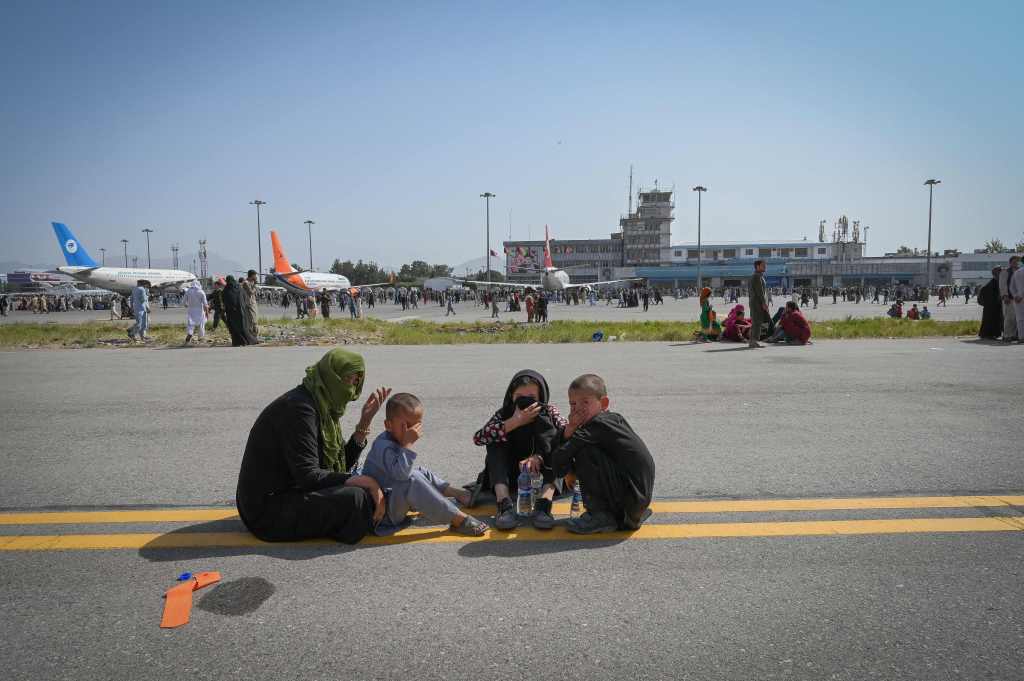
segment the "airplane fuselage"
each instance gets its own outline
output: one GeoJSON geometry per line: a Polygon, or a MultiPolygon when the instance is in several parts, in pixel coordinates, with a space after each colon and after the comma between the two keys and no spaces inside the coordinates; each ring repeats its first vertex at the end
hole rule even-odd
{"type": "Polygon", "coordinates": [[[139,279],[150,281],[151,286],[156,289],[172,284],[177,288],[182,288],[197,277],[190,272],[177,270],[137,268],[120,268],[106,267],[92,268],[73,266],[57,267],[60,272],[67,274],[78,280],[96,287],[125,294],[129,294],[136,286],[139,279]]]}
{"type": "Polygon", "coordinates": [[[552,268],[548,268],[542,275],[541,285],[544,290],[551,291],[556,291],[565,290],[570,283],[570,276],[563,270],[552,268]]]}
{"type": "Polygon", "coordinates": [[[306,272],[295,272],[275,275],[278,280],[291,292],[303,295],[312,295],[318,291],[337,291],[351,288],[351,284],[347,277],[333,273],[315,272],[310,271],[306,272]]]}

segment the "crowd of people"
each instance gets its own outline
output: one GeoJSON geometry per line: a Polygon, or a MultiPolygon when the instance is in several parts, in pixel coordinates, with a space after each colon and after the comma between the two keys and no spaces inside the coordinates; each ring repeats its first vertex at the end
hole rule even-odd
{"type": "Polygon", "coordinates": [[[302,383],[267,405],[252,426],[241,462],[236,497],[240,519],[255,536],[272,543],[324,537],[355,544],[368,534],[389,535],[408,525],[412,511],[461,535],[480,536],[490,531],[486,523],[467,513],[486,495],[496,498],[495,528],[508,531],[527,521],[542,531],[553,528],[552,503],[556,495],[579,491],[586,511],[567,522],[569,532],[585,534],[638,529],[650,515],[656,465],[647,447],[622,415],[609,410],[610,400],[605,380],[594,374],[579,375],[568,387],[569,416],[565,419],[553,403],[547,382],[537,370],[517,371],[504,391],[500,406],[471,438],[475,444],[484,448],[483,469],[473,483],[459,488],[422,463],[413,447],[424,435],[428,405],[415,395],[380,386],[364,403],[354,433],[345,441],[338,420],[361,394],[367,372],[362,355],[335,348],[306,370],[302,383]],[[529,475],[540,483],[528,513],[518,512],[510,496],[519,475],[529,475]],[[383,405],[385,409],[384,430],[369,443],[374,419],[383,405]],[[369,445],[369,450],[360,465],[361,452],[369,445]]]}
{"type": "MultiPolygon", "coordinates": [[[[757,260],[754,264],[754,272],[750,278],[748,290],[751,313],[748,317],[745,306],[737,303],[730,310],[724,321],[720,323],[712,304],[712,288],[706,287],[700,291],[700,327],[695,333],[695,340],[702,342],[726,341],[742,343],[746,342],[751,349],[763,347],[760,342],[806,345],[811,342],[811,325],[801,311],[797,300],[790,300],[776,310],[775,315],[769,315],[772,296],[764,283],[765,260],[757,260]]],[[[737,300],[734,294],[732,300],[737,300]]]]}

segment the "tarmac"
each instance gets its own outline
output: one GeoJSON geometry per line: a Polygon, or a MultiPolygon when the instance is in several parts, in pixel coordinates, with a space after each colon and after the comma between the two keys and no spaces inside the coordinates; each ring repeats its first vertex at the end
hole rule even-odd
{"type": "MultiPolygon", "coordinates": [[[[700,309],[696,298],[676,299],[667,297],[662,305],[651,305],[646,312],[641,308],[621,308],[600,302],[596,305],[553,303],[549,306],[549,320],[612,321],[695,321],[699,319],[700,309]]],[[[368,317],[398,322],[415,319],[439,322],[491,321],[490,310],[470,301],[455,305],[456,315],[445,317],[445,308],[435,303],[421,303],[418,307],[405,310],[391,302],[364,309],[368,317]]],[[[833,305],[830,298],[822,298],[817,309],[810,306],[801,309],[811,322],[837,319],[879,317],[885,316],[889,306],[865,302],[859,303],[840,301],[833,305]]],[[[44,316],[20,310],[0,319],[0,324],[19,323],[75,323],[110,320],[109,311],[84,311],[54,312],[44,316]]],[[[961,296],[945,306],[938,306],[935,298],[928,306],[935,320],[981,320],[981,308],[973,298],[966,304],[961,296]]],[[[185,310],[179,306],[165,310],[155,304],[151,313],[151,323],[185,323],[185,310]]],[[[264,304],[260,306],[260,316],[265,319],[294,318],[294,306],[286,308],[264,304]]],[[[526,321],[525,309],[516,313],[504,312],[505,304],[499,304],[499,319],[526,321]]],[[[712,302],[720,319],[724,319],[733,305],[715,297],[712,302]]],[[[332,318],[349,318],[349,312],[332,307],[332,318]]],[[[776,296],[774,305],[784,304],[785,300],[776,296]]],[[[740,301],[749,312],[748,300],[741,297],[740,301]]],[[[912,303],[906,303],[906,312],[912,303]]]]}
{"type": "MultiPolygon", "coordinates": [[[[323,348],[191,348],[112,353],[101,350],[0,352],[3,475],[0,479],[0,574],[4,574],[5,616],[0,621],[4,678],[344,678],[1017,679],[1024,664],[1024,470],[1020,457],[1021,347],[959,339],[916,339],[893,341],[837,341],[751,351],[739,346],[651,343],[495,346],[359,347],[367,362],[367,387],[385,385],[419,394],[427,409],[418,460],[459,485],[476,477],[484,457],[470,437],[498,407],[510,374],[529,366],[546,374],[557,406],[567,411],[566,385],[578,374],[593,370],[607,379],[612,404],[646,441],[657,462],[654,515],[641,531],[585,539],[527,528],[473,542],[419,522],[395,538],[348,547],[325,542],[268,546],[246,535],[232,507],[239,462],[249,428],[263,406],[298,382],[323,348]],[[182,571],[220,570],[223,582],[196,592],[192,621],[180,629],[159,629],[163,593],[182,571]]],[[[341,425],[350,433],[359,410],[352,404],[341,425]]]]}

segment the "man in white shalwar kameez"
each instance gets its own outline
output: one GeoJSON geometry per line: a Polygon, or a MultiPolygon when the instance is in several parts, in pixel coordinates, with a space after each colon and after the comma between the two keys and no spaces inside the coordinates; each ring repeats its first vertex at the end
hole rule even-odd
{"type": "Polygon", "coordinates": [[[198,280],[194,280],[184,294],[187,312],[186,335],[185,343],[189,344],[197,327],[199,339],[205,338],[205,326],[207,313],[209,308],[207,298],[198,280]]]}

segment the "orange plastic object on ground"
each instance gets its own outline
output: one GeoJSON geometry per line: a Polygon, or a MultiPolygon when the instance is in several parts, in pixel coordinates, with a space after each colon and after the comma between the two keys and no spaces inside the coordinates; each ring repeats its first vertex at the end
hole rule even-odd
{"type": "Polygon", "coordinates": [[[220,581],[221,576],[218,571],[197,573],[189,580],[173,587],[165,593],[165,604],[160,628],[176,628],[188,623],[192,607],[192,592],[220,581]]]}

